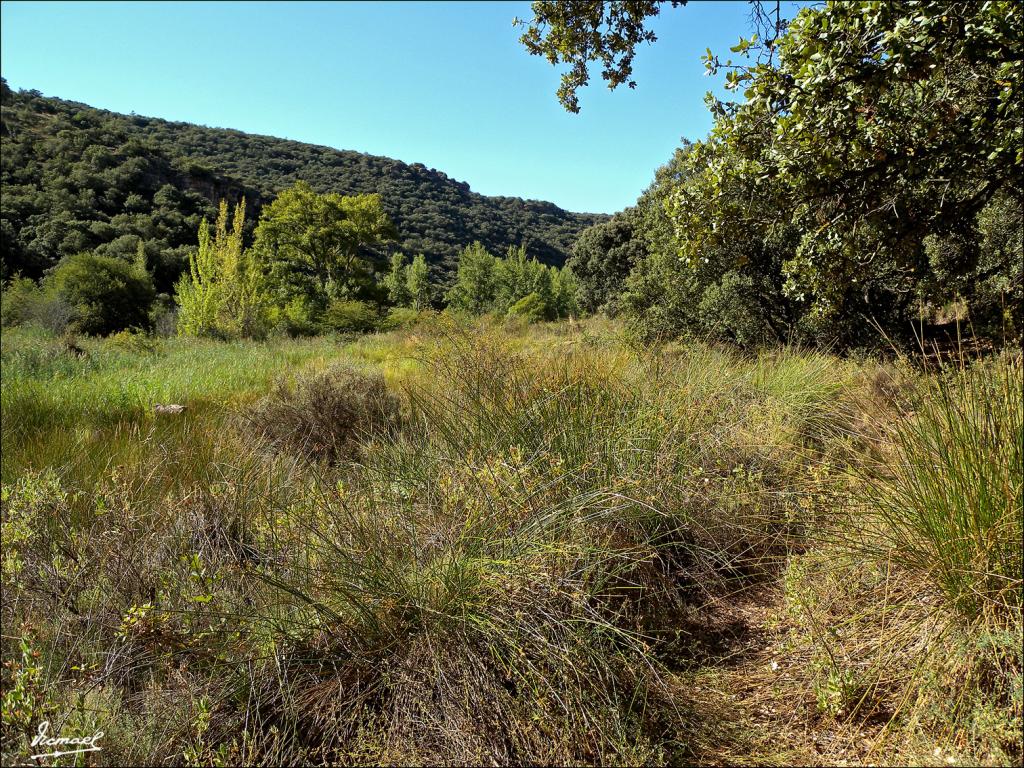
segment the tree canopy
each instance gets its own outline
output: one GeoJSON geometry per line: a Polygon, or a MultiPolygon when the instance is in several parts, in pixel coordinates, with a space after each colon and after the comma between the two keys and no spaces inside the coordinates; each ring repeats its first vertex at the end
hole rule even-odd
{"type": "MultiPolygon", "coordinates": [[[[657,0],[619,0],[612,2],[597,0],[565,0],[558,2],[535,0],[530,7],[534,15],[531,21],[515,20],[514,24],[527,27],[520,40],[530,54],[542,56],[554,65],[561,63],[570,65],[568,71],[563,73],[557,95],[560,102],[568,111],[579,113],[577,91],[589,83],[589,64],[600,61],[602,77],[611,90],[625,83],[631,89],[637,85],[632,79],[632,64],[638,43],[653,43],[658,38],[646,25],[646,18],[659,15],[662,3],[657,0]]],[[[671,7],[684,6],[687,0],[670,0],[671,7]]]]}
{"type": "MultiPolygon", "coordinates": [[[[706,99],[716,121],[707,139],[685,145],[640,202],[647,212],[633,236],[650,254],[635,267],[623,300],[642,324],[664,331],[698,327],[738,340],[770,339],[798,332],[825,342],[855,343],[879,326],[888,333],[907,333],[911,320],[935,315],[941,306],[963,299],[975,326],[1012,335],[1021,331],[1020,236],[1021,207],[1022,133],[1021,79],[1024,12],[1013,2],[872,1],[855,3],[831,2],[804,7],[790,21],[753,3],[758,32],[734,46],[726,60],[709,50],[704,60],[709,73],[724,71],[735,100],[706,99]]],[[[587,62],[601,61],[611,87],[623,81],[638,43],[654,41],[642,24],[660,11],[655,3],[535,3],[536,18],[523,41],[528,51],[575,65],[560,100],[573,112],[587,62]]],[[[590,268],[613,266],[624,242],[601,242],[611,225],[601,225],[580,237],[578,267],[586,295],[590,268]]]]}
{"type": "Polygon", "coordinates": [[[474,314],[490,312],[500,315],[519,315],[531,320],[551,320],[578,312],[576,283],[570,270],[547,266],[528,256],[525,247],[509,247],[505,258],[492,256],[480,243],[475,243],[460,254],[455,283],[446,296],[451,308],[474,314]]]}
{"type": "Polygon", "coordinates": [[[381,247],[396,237],[397,231],[384,212],[379,194],[346,196],[334,193],[319,195],[306,183],[298,182],[264,209],[255,232],[255,249],[264,262],[272,284],[285,301],[301,294],[314,305],[324,307],[331,298],[356,298],[372,283],[373,267],[382,261],[381,247]]]}

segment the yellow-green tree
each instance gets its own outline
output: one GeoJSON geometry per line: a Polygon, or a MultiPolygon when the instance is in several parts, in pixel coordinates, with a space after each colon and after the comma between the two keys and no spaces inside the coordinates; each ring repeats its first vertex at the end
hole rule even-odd
{"type": "Polygon", "coordinates": [[[411,264],[405,266],[405,282],[410,306],[417,310],[428,309],[432,301],[433,291],[429,279],[429,270],[424,256],[421,252],[415,256],[411,264]]]}
{"type": "Polygon", "coordinates": [[[251,253],[244,248],[242,232],[245,218],[245,199],[235,207],[229,230],[229,206],[222,199],[212,237],[207,219],[200,224],[198,251],[191,256],[189,272],[178,282],[176,299],[180,307],[178,329],[180,335],[211,336],[224,338],[260,336],[265,331],[267,306],[261,272],[251,253]]]}

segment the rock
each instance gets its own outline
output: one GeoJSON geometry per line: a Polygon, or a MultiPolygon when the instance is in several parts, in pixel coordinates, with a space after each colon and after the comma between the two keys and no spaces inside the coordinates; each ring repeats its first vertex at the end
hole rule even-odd
{"type": "Polygon", "coordinates": [[[176,404],[169,404],[167,405],[157,404],[153,407],[156,414],[180,414],[186,410],[187,406],[176,404]]]}

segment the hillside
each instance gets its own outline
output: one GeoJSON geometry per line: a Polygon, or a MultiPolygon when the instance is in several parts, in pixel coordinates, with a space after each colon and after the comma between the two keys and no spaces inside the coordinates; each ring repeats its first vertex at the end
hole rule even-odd
{"type": "Polygon", "coordinates": [[[543,263],[562,265],[578,233],[605,216],[568,212],[549,202],[480,195],[440,171],[387,158],[235,131],[115,113],[29,91],[14,92],[2,82],[2,260],[4,276],[18,272],[35,277],[63,257],[87,249],[126,255],[134,252],[141,237],[159,288],[167,290],[184,264],[186,251],[195,241],[197,224],[218,198],[246,196],[253,216],[281,190],[302,178],[320,192],[378,193],[401,235],[396,247],[410,254],[421,252],[443,280],[461,248],[478,239],[492,252],[502,252],[510,245],[523,243],[543,263]]]}

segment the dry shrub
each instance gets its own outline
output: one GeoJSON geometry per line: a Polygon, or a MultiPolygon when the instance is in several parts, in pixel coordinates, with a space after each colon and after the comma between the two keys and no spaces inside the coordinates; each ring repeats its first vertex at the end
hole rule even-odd
{"type": "Polygon", "coordinates": [[[391,432],[399,425],[401,418],[400,400],[387,388],[383,375],[363,373],[347,366],[336,366],[294,381],[284,378],[280,379],[270,394],[252,408],[243,418],[245,426],[273,446],[301,454],[311,459],[333,462],[356,458],[360,443],[370,437],[391,432]]]}

